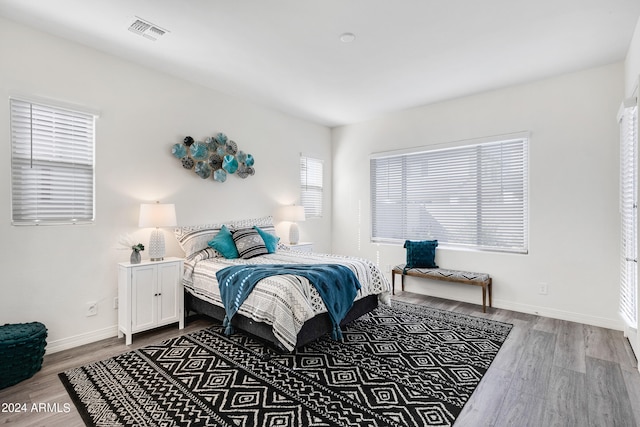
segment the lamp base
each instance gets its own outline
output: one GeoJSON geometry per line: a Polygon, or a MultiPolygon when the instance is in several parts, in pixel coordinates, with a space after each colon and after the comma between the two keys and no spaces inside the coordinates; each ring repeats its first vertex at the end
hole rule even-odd
{"type": "Polygon", "coordinates": [[[299,228],[297,224],[298,223],[293,222],[290,226],[289,233],[289,243],[293,245],[298,244],[299,240],[299,228]]]}
{"type": "Polygon", "coordinates": [[[160,261],[164,259],[165,253],[165,243],[164,234],[162,230],[157,228],[152,231],[149,244],[149,255],[151,261],[160,261]]]}

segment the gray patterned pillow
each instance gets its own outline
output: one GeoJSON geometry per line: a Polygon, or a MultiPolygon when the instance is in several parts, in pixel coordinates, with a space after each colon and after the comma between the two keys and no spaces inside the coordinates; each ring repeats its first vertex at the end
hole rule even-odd
{"type": "Polygon", "coordinates": [[[232,235],[240,258],[247,259],[262,255],[269,254],[263,239],[257,231],[253,228],[243,228],[232,231],[232,235]]]}

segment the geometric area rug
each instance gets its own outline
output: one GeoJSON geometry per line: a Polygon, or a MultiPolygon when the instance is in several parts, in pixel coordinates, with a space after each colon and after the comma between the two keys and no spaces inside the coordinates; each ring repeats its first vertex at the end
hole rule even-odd
{"type": "Polygon", "coordinates": [[[391,306],[381,306],[343,328],[343,343],[326,336],[290,353],[278,353],[254,338],[241,333],[225,336],[221,326],[215,326],[61,373],[60,378],[88,426],[261,426],[451,426],[492,362],[513,325],[448,311],[394,301],[391,306]]]}

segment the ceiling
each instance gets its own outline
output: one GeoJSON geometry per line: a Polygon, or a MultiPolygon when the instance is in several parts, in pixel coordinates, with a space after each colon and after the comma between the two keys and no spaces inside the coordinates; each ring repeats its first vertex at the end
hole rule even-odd
{"type": "Polygon", "coordinates": [[[616,62],[624,60],[640,13],[640,0],[547,0],[525,1],[503,0],[74,0],[0,0],[0,15],[44,31],[187,80],[290,114],[331,127],[366,120],[390,112],[616,62]],[[154,41],[127,30],[137,17],[168,32],[154,41]],[[352,43],[341,43],[340,35],[347,32],[356,34],[352,43]]]}

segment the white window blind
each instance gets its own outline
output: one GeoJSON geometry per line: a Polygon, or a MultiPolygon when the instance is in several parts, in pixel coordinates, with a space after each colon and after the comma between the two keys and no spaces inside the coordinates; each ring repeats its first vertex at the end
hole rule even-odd
{"type": "Polygon", "coordinates": [[[319,159],[309,157],[301,156],[300,161],[301,202],[305,209],[305,215],[307,218],[322,217],[323,211],[323,161],[319,159]]]}
{"type": "Polygon", "coordinates": [[[621,266],[620,289],[620,311],[625,321],[633,328],[637,328],[638,324],[637,285],[637,212],[638,208],[637,201],[637,194],[638,118],[638,107],[630,102],[628,107],[623,106],[618,117],[620,126],[620,202],[621,228],[621,266]]]}
{"type": "Polygon", "coordinates": [[[441,243],[451,246],[524,253],[528,251],[528,138],[520,137],[512,139],[472,144],[449,148],[419,151],[394,155],[377,154],[370,159],[372,211],[372,240],[376,242],[400,243],[409,240],[437,239],[441,243]]]}
{"type": "Polygon", "coordinates": [[[11,179],[12,201],[12,220],[15,225],[81,223],[92,222],[94,218],[94,137],[95,115],[16,99],[10,99],[12,155],[12,172],[11,179]]]}

